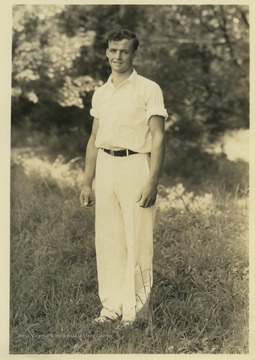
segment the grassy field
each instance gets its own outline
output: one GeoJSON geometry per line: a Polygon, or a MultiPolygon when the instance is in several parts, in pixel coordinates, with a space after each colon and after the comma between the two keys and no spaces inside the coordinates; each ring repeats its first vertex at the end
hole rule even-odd
{"type": "MultiPolygon", "coordinates": [[[[115,325],[92,325],[91,320],[100,313],[100,304],[98,299],[94,241],[94,209],[87,210],[80,207],[78,199],[82,174],[82,160],[78,158],[68,162],[62,156],[53,161],[28,151],[22,153],[13,151],[11,193],[11,283],[10,306],[10,353],[15,354],[94,354],[98,353],[189,354],[195,353],[214,354],[239,354],[248,352],[248,280],[249,276],[248,259],[248,202],[246,193],[238,191],[239,184],[235,177],[237,191],[228,192],[222,185],[222,174],[217,175],[221,180],[210,185],[210,173],[204,174],[205,189],[200,184],[194,193],[181,181],[169,186],[167,177],[163,178],[158,199],[158,209],[155,233],[154,256],[154,282],[148,322],[136,322],[132,328],[119,330],[115,325]]],[[[240,171],[240,182],[247,182],[247,173],[240,171]]],[[[223,171],[225,177],[230,177],[229,173],[223,171]]]]}

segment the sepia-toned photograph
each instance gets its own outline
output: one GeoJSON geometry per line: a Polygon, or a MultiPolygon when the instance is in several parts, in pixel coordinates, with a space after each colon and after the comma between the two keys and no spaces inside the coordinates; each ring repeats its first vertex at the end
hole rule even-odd
{"type": "Polygon", "coordinates": [[[12,6],[11,112],[10,209],[9,354],[249,354],[249,152],[250,114],[249,95],[250,81],[249,6],[240,4],[176,5],[138,4],[78,5],[66,4],[46,5],[17,4],[12,6]]]}

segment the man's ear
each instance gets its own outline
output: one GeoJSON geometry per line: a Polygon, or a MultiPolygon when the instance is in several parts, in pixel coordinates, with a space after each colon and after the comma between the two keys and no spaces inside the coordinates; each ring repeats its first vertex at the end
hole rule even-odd
{"type": "Polygon", "coordinates": [[[134,51],[133,52],[132,54],[134,59],[135,58],[137,57],[137,51],[136,50],[134,51]]]}
{"type": "Polygon", "coordinates": [[[107,47],[106,52],[106,57],[109,58],[109,49],[107,47]]]}

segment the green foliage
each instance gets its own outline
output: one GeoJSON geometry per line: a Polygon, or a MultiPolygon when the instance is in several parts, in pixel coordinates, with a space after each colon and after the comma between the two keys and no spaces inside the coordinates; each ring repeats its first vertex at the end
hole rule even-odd
{"type": "MultiPolygon", "coordinates": [[[[19,122],[24,122],[24,117],[19,109],[25,100],[29,111],[35,109],[33,105],[38,104],[40,108],[50,109],[54,124],[59,126],[59,118],[54,103],[64,108],[68,107],[75,113],[75,108],[84,109],[86,121],[83,126],[89,131],[89,116],[90,100],[94,89],[107,79],[109,70],[105,55],[105,35],[111,28],[119,26],[128,27],[136,32],[141,42],[136,67],[141,74],[157,81],[163,89],[167,108],[171,116],[172,126],[169,130],[171,135],[174,128],[181,129],[173,134],[185,141],[191,141],[200,144],[214,140],[216,136],[226,130],[248,127],[249,120],[248,87],[249,57],[248,34],[249,28],[248,7],[241,5],[124,5],[15,5],[13,9],[13,92],[15,112],[19,111],[19,122]]],[[[43,128],[42,116],[31,116],[28,110],[28,115],[32,117],[32,122],[43,128]]],[[[66,124],[72,127],[73,116],[65,120],[66,124]]]]}

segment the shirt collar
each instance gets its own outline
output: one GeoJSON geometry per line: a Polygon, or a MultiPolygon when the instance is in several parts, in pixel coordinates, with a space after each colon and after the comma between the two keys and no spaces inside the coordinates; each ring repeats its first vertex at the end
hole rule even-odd
{"type": "MultiPolygon", "coordinates": [[[[137,76],[137,73],[135,69],[133,67],[133,71],[130,76],[119,85],[120,86],[125,83],[127,82],[131,82],[130,83],[134,81],[137,76]]],[[[113,86],[112,79],[112,74],[111,74],[108,79],[107,81],[107,85],[109,86],[113,86]]]]}

